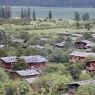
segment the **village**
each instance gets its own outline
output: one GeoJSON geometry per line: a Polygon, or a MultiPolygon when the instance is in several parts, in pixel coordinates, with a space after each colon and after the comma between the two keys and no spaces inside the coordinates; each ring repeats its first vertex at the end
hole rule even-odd
{"type": "Polygon", "coordinates": [[[44,93],[43,95],[46,93],[50,93],[48,87],[54,85],[53,83],[56,78],[52,78],[58,76],[59,76],[58,79],[62,79],[63,77],[63,81],[61,80],[62,82],[58,84],[59,88],[50,88],[52,89],[56,89],[56,90],[59,94],[57,95],[65,95],[65,93],[67,93],[66,95],[76,95],[77,90],[81,85],[85,85],[94,84],[95,82],[95,78],[94,74],[95,68],[95,33],[93,32],[59,32],[54,34],[50,33],[45,33],[37,35],[35,34],[30,34],[27,32],[20,32],[22,33],[16,35],[16,33],[9,33],[5,31],[1,30],[0,33],[0,68],[1,68],[9,75],[11,80],[22,80],[26,82],[30,85],[33,90],[33,95],[40,95],[40,93],[44,93]],[[44,85],[48,86],[47,87],[47,91],[43,91],[43,89],[46,90],[45,86],[44,85]],[[44,82],[45,81],[49,84],[43,84],[44,82]],[[51,85],[50,86],[49,82],[52,81],[51,85]],[[65,85],[64,81],[66,81],[65,85]],[[50,78],[47,77],[50,76],[50,78]]]}

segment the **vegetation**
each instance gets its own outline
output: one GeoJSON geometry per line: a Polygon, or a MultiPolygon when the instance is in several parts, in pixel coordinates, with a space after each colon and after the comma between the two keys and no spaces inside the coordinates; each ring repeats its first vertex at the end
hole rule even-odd
{"type": "MultiPolygon", "coordinates": [[[[0,15],[1,15],[0,20],[0,45],[4,44],[5,46],[4,48],[0,48],[0,57],[11,56],[15,56],[19,57],[20,56],[41,55],[48,59],[48,63],[45,68],[41,69],[42,75],[43,76],[40,76],[34,81],[32,85],[27,84],[27,82],[22,80],[16,79],[18,80],[12,81],[10,72],[6,73],[4,70],[0,68],[0,94],[3,95],[54,95],[61,95],[67,93],[68,89],[68,84],[72,82],[83,80],[86,80],[95,79],[94,71],[93,73],[85,70],[86,66],[85,62],[91,60],[95,59],[93,56],[93,58],[88,56],[84,62],[77,62],[73,64],[69,63],[70,56],[69,56],[72,51],[77,50],[74,46],[74,43],[77,39],[77,38],[72,36],[73,37],[67,36],[61,35],[57,33],[64,30],[68,33],[73,31],[77,31],[77,30],[81,32],[85,31],[87,32],[83,33],[82,37],[78,37],[78,39],[90,40],[92,41],[93,36],[89,31],[91,28],[91,31],[94,30],[95,24],[95,20],[91,19],[88,13],[84,13],[82,18],[78,12],[75,12],[75,16],[74,20],[54,20],[52,14],[53,16],[52,11],[49,11],[48,18],[44,19],[38,19],[36,15],[36,11],[34,10],[31,19],[31,13],[30,8],[25,9],[21,8],[21,17],[18,19],[10,18],[10,11],[8,7],[3,8],[2,6],[1,9],[5,11],[7,10],[7,15],[5,18],[2,11],[0,15]],[[58,43],[64,43],[63,47],[56,47],[58,46],[54,45],[58,43]],[[35,90],[31,87],[34,85],[38,85],[36,91],[32,91],[35,90]]],[[[17,62],[13,64],[12,71],[27,69],[27,65],[25,61],[22,59],[17,59],[17,62]]],[[[84,95],[89,95],[90,91],[92,91],[92,95],[95,94],[93,89],[91,90],[85,91],[86,90],[91,88],[88,88],[93,86],[87,86],[87,88],[80,86],[77,91],[77,95],[81,95],[81,93],[84,95]],[[82,90],[80,89],[84,89],[85,92],[84,94],[82,90]]],[[[93,46],[91,50],[95,51],[93,46]]],[[[4,67],[5,66],[0,66],[0,67],[4,67]]],[[[81,51],[80,48],[79,51],[81,51]]]]}

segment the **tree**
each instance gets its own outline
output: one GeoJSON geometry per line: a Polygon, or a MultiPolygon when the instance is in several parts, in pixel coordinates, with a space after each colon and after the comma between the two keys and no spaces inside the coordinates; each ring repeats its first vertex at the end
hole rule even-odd
{"type": "Polygon", "coordinates": [[[81,85],[77,90],[76,95],[95,95],[95,84],[92,83],[92,84],[81,85]]]}
{"type": "Polygon", "coordinates": [[[79,23],[80,19],[80,15],[76,10],[74,18],[76,22],[76,26],[79,30],[80,24],[79,23]]]}
{"type": "Polygon", "coordinates": [[[48,16],[48,17],[51,21],[52,17],[52,11],[50,9],[48,16]]]}
{"type": "Polygon", "coordinates": [[[21,17],[23,20],[24,16],[24,11],[22,7],[21,12],[21,17]]]}
{"type": "Polygon", "coordinates": [[[90,19],[90,18],[89,14],[86,12],[87,13],[83,14],[82,18],[84,22],[85,21],[90,19]]]}
{"type": "Polygon", "coordinates": [[[16,81],[12,80],[10,80],[5,83],[4,84],[4,95],[31,95],[30,90],[31,92],[30,87],[25,81],[14,80],[16,81]]]}
{"type": "Polygon", "coordinates": [[[48,74],[39,78],[39,79],[34,82],[35,83],[39,86],[40,86],[41,90],[40,88],[40,91],[37,91],[37,95],[41,94],[42,95],[60,95],[64,93],[66,93],[67,88],[67,84],[71,82],[72,82],[72,77],[69,75],[62,75],[59,73],[52,73],[48,74]]]}
{"type": "Polygon", "coordinates": [[[92,78],[89,73],[85,72],[81,72],[81,73],[79,77],[80,80],[91,80],[92,78]]]}
{"type": "Polygon", "coordinates": [[[9,79],[9,77],[6,72],[2,69],[0,67],[0,82],[4,82],[3,83],[9,79]]]}
{"type": "Polygon", "coordinates": [[[18,58],[16,63],[13,64],[13,68],[11,69],[16,70],[20,70],[27,69],[27,64],[24,59],[22,59],[18,58]]]}
{"type": "Polygon", "coordinates": [[[33,15],[32,16],[34,21],[36,21],[36,14],[34,9],[33,11],[33,15]]]}
{"type": "Polygon", "coordinates": [[[72,41],[71,37],[67,37],[65,40],[64,46],[64,50],[65,48],[66,50],[70,48],[71,49],[73,45],[73,41],[72,41]]]}
{"type": "Polygon", "coordinates": [[[84,13],[82,17],[83,21],[85,21],[85,29],[86,29],[90,30],[91,26],[89,20],[90,20],[90,16],[86,11],[85,15],[84,13]]]}
{"type": "Polygon", "coordinates": [[[92,52],[95,52],[95,47],[94,45],[91,49],[92,52]]]}
{"type": "Polygon", "coordinates": [[[8,19],[11,17],[11,8],[8,6],[7,5],[4,9],[4,17],[8,19]]]}
{"type": "Polygon", "coordinates": [[[53,51],[54,52],[50,54],[49,57],[49,61],[52,62],[56,62],[60,63],[60,62],[64,63],[69,61],[68,53],[64,53],[61,49],[56,49],[53,51]]]}
{"type": "Polygon", "coordinates": [[[27,12],[28,17],[26,18],[30,19],[31,17],[31,12],[29,7],[28,10],[28,14],[27,12]]]}
{"type": "Polygon", "coordinates": [[[0,50],[0,57],[4,57],[8,55],[6,49],[2,48],[0,50]]]}
{"type": "Polygon", "coordinates": [[[74,16],[75,21],[79,21],[80,19],[80,15],[76,10],[75,14],[75,18],[74,16]]]}
{"type": "Polygon", "coordinates": [[[91,39],[92,38],[92,34],[89,32],[84,32],[83,35],[83,39],[86,40],[91,39]]]}
{"type": "Polygon", "coordinates": [[[0,18],[4,18],[4,7],[0,7],[0,18]]]}

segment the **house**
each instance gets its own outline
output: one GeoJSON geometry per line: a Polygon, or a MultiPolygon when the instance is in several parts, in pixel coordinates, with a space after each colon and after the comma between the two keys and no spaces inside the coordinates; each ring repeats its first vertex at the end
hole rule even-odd
{"type": "Polygon", "coordinates": [[[39,45],[31,45],[33,46],[29,46],[29,48],[33,48],[44,49],[46,47],[39,45]]]}
{"type": "Polygon", "coordinates": [[[59,48],[63,48],[64,47],[64,43],[66,42],[63,42],[59,43],[53,43],[52,45],[59,48]]]}
{"type": "Polygon", "coordinates": [[[15,43],[22,43],[26,41],[23,39],[16,38],[12,38],[12,42],[15,43]]]}
{"type": "Polygon", "coordinates": [[[47,59],[39,55],[36,55],[32,56],[25,56],[19,57],[23,59],[24,59],[27,64],[29,69],[34,68],[32,67],[39,68],[43,68],[47,65],[45,64],[49,61],[47,59]]]}
{"type": "Polygon", "coordinates": [[[25,70],[13,71],[11,72],[12,78],[13,79],[15,80],[18,79],[27,81],[29,84],[32,84],[34,80],[36,80],[41,74],[38,70],[34,69],[29,69],[25,70]]]}
{"type": "Polygon", "coordinates": [[[38,76],[39,74],[40,76],[40,72],[35,69],[29,69],[25,70],[21,70],[12,72],[14,73],[13,79],[23,79],[34,78],[38,76]]]}
{"type": "Polygon", "coordinates": [[[95,56],[95,53],[87,52],[83,52],[75,51],[71,53],[70,56],[70,60],[69,61],[73,63],[78,62],[84,62],[85,58],[87,58],[89,56],[95,56]]]}
{"type": "Polygon", "coordinates": [[[92,47],[95,46],[95,43],[91,41],[87,40],[81,40],[83,41],[79,41],[75,42],[75,48],[80,49],[87,49],[92,47]]]}
{"type": "Polygon", "coordinates": [[[12,69],[13,63],[14,63],[18,60],[16,60],[16,56],[11,56],[7,57],[1,57],[0,60],[0,66],[1,66],[6,69],[12,69]]]}
{"type": "MultiPolygon", "coordinates": [[[[43,68],[47,65],[45,64],[49,61],[47,59],[39,55],[36,55],[32,56],[22,56],[18,58],[24,59],[27,64],[27,65],[29,69],[36,67],[34,68],[43,68]]],[[[12,69],[13,65],[13,64],[17,62],[17,57],[15,56],[11,56],[7,57],[1,57],[0,60],[0,66],[4,68],[5,69],[12,69]]]]}
{"type": "Polygon", "coordinates": [[[87,61],[86,64],[86,70],[91,71],[95,71],[95,60],[89,60],[91,61],[87,61]]]}
{"type": "Polygon", "coordinates": [[[69,32],[60,32],[57,34],[64,36],[71,36],[71,33],[69,32]]]}
{"type": "Polygon", "coordinates": [[[5,45],[0,45],[0,49],[5,47],[5,45]]]}
{"type": "Polygon", "coordinates": [[[95,84],[95,80],[85,80],[83,81],[79,81],[73,82],[68,84],[68,92],[69,94],[67,95],[75,95],[75,93],[79,86],[89,84],[95,84]]]}
{"type": "Polygon", "coordinates": [[[29,83],[30,84],[31,84],[36,80],[38,79],[36,78],[26,78],[25,81],[29,83]]]}
{"type": "Polygon", "coordinates": [[[44,41],[48,41],[49,39],[49,37],[45,38],[42,38],[39,40],[44,41]]]}

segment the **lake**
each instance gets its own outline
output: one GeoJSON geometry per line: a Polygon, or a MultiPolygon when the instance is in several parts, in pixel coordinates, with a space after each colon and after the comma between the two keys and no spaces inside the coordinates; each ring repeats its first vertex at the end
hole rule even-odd
{"type": "MultiPolygon", "coordinates": [[[[31,11],[31,17],[32,15],[33,10],[35,10],[37,18],[46,18],[48,15],[49,10],[51,10],[53,15],[53,18],[57,19],[61,19],[66,18],[64,19],[72,18],[70,19],[74,18],[74,12],[77,11],[82,15],[83,14],[86,12],[88,12],[91,18],[95,18],[95,8],[67,8],[53,7],[30,7],[31,11]]],[[[21,7],[22,8],[26,8],[28,7],[16,6],[11,6],[12,8],[11,12],[12,10],[12,17],[16,16],[20,16],[21,7]]]]}

